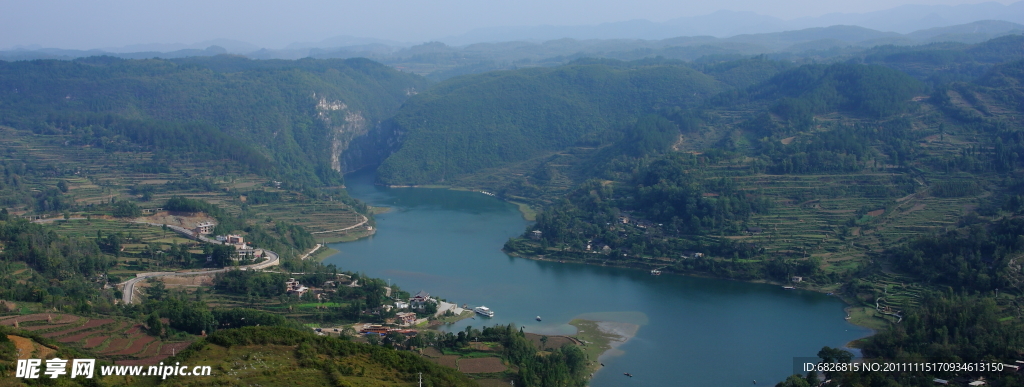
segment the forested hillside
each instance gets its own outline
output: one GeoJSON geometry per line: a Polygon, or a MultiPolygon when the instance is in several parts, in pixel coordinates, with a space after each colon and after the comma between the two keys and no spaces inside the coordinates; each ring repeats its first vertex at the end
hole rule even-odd
{"type": "Polygon", "coordinates": [[[68,145],[100,147],[109,151],[146,150],[165,160],[224,159],[235,161],[262,175],[311,184],[338,184],[343,167],[340,155],[354,137],[362,135],[393,113],[409,94],[425,86],[424,80],[363,59],[337,60],[257,61],[226,56],[172,60],[125,60],[108,57],[96,57],[70,61],[0,62],[0,124],[47,135],[66,134],[75,138],[68,145]]]}
{"type": "Polygon", "coordinates": [[[681,63],[642,63],[630,64],[614,61],[582,61],[564,67],[495,72],[450,79],[410,99],[391,122],[402,141],[401,148],[384,162],[378,170],[380,181],[389,184],[420,184],[446,182],[463,175],[524,160],[574,145],[588,136],[608,136],[632,124],[636,115],[664,106],[691,106],[720,91],[722,83],[681,63]]]}

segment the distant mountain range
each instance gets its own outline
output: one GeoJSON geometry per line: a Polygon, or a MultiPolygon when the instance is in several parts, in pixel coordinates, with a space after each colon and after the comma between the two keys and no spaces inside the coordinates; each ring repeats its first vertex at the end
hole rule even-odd
{"type": "Polygon", "coordinates": [[[969,23],[981,20],[999,20],[1024,24],[1024,1],[1007,5],[991,2],[978,4],[948,5],[906,5],[886,10],[858,14],[846,13],[836,13],[813,17],[785,20],[752,12],[720,11],[707,15],[679,18],[659,23],[646,20],[635,20],[594,25],[572,26],[520,26],[481,28],[459,35],[438,40],[451,45],[463,45],[481,42],[494,42],[520,40],[532,40],[541,41],[565,38],[582,39],[634,39],[657,40],[682,36],[711,36],[723,38],[739,35],[778,32],[839,25],[857,26],[887,32],[909,33],[914,31],[969,23]]]}
{"type": "Polygon", "coordinates": [[[485,28],[419,45],[410,43],[342,35],[315,42],[297,42],[280,49],[261,48],[243,41],[220,39],[191,44],[150,44],[88,50],[70,50],[32,46],[0,51],[0,60],[65,59],[104,55],[132,59],[157,57],[174,58],[228,54],[241,55],[255,59],[278,59],[366,57],[394,65],[409,61],[434,65],[411,70],[425,74],[444,68],[474,65],[483,61],[539,61],[551,58],[586,55],[630,60],[643,57],[660,55],[680,59],[693,59],[709,55],[748,55],[783,52],[795,53],[883,45],[910,45],[944,42],[976,43],[1004,35],[1024,33],[1024,0],[1011,4],[988,3],[951,6],[906,5],[887,10],[858,14],[829,14],[818,17],[785,20],[749,12],[720,11],[704,16],[680,18],[658,23],[645,20],[637,20],[586,26],[549,26],[485,28]]]}

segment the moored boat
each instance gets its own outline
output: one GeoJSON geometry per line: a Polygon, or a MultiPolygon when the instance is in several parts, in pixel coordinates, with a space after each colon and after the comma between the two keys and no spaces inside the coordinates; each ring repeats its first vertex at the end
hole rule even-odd
{"type": "Polygon", "coordinates": [[[483,315],[488,317],[492,317],[494,316],[494,312],[485,306],[480,306],[475,308],[472,310],[478,314],[483,315]]]}

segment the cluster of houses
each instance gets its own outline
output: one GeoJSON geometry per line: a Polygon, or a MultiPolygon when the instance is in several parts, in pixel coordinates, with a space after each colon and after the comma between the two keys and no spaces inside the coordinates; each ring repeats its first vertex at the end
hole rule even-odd
{"type": "MultiPolygon", "coordinates": [[[[624,212],[624,214],[619,217],[619,222],[626,225],[632,224],[638,228],[643,229],[653,228],[656,224],[648,220],[634,217],[632,219],[629,212],[624,212]]],[[[657,226],[662,226],[662,224],[657,224],[657,226]]]]}
{"type": "Polygon", "coordinates": [[[232,246],[235,248],[238,258],[243,258],[255,256],[255,249],[244,242],[244,237],[237,235],[232,235],[230,234],[225,236],[221,235],[216,236],[215,239],[223,244],[232,246]]]}
{"type": "Polygon", "coordinates": [[[392,332],[396,332],[408,336],[415,336],[418,332],[414,330],[406,329],[398,329],[394,328],[386,327],[382,325],[370,324],[365,324],[359,331],[360,334],[375,334],[380,336],[384,336],[392,332]]]}
{"type": "Polygon", "coordinates": [[[412,310],[423,310],[427,302],[435,303],[438,301],[431,299],[429,293],[422,290],[410,298],[408,302],[401,301],[397,301],[390,305],[386,306],[387,309],[404,310],[406,311],[396,312],[395,323],[400,325],[407,326],[414,325],[417,320],[416,313],[412,310]]]}
{"type": "Polygon", "coordinates": [[[307,293],[313,293],[317,301],[322,300],[327,298],[326,293],[338,291],[335,288],[342,285],[352,287],[359,287],[358,281],[352,281],[348,275],[342,274],[337,274],[337,279],[325,281],[320,287],[306,286],[302,284],[294,278],[289,278],[285,282],[287,295],[295,295],[300,297],[307,293]]]}

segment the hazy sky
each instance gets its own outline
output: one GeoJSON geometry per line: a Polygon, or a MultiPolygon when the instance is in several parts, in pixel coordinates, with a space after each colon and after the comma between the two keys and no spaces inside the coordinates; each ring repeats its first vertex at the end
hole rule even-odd
{"type": "MultiPolygon", "coordinates": [[[[335,0],[250,1],[234,0],[178,0],[174,1],[118,0],[65,1],[47,0],[0,0],[0,49],[37,44],[46,47],[85,49],[151,43],[192,43],[221,38],[245,41],[267,48],[280,48],[295,41],[317,41],[339,35],[379,38],[410,42],[420,42],[463,33],[475,28],[492,26],[577,25],[640,19],[663,21],[679,17],[704,15],[719,10],[750,11],[786,19],[837,12],[866,12],[890,8],[904,4],[959,4],[984,2],[980,0],[723,0],[709,1],[687,0],[386,0],[369,1],[335,0]]],[[[1013,1],[1001,0],[1004,5],[1013,1]]]]}

